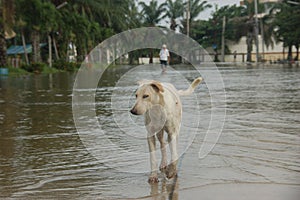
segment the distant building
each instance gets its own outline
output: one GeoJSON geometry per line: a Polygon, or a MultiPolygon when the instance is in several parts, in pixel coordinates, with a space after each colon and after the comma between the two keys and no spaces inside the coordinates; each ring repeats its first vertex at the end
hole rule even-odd
{"type": "MultiPolygon", "coordinates": [[[[279,60],[285,60],[287,57],[288,51],[288,47],[284,48],[282,42],[276,43],[275,43],[273,49],[271,46],[267,48],[262,42],[262,38],[259,34],[259,55],[260,59],[261,59],[268,62],[276,62],[279,60]],[[264,49],[264,52],[261,50],[264,49]]],[[[236,43],[228,41],[226,43],[232,53],[236,51],[237,52],[236,59],[237,62],[246,62],[247,48],[246,41],[246,37],[243,37],[240,41],[239,43],[236,43]]],[[[230,55],[226,55],[225,57],[225,61],[228,62],[233,62],[234,60],[234,55],[232,54],[230,55]]],[[[253,44],[252,59],[254,62],[256,59],[256,55],[255,48],[256,50],[255,44],[253,44]]],[[[293,57],[296,57],[296,49],[297,48],[293,47],[293,57]]]]}
{"type": "Polygon", "coordinates": [[[260,3],[276,3],[282,1],[280,0],[259,0],[260,3]]]}
{"type": "MultiPolygon", "coordinates": [[[[258,0],[259,3],[277,3],[281,1],[282,0],[258,0]]],[[[244,1],[240,1],[240,4],[241,6],[244,5],[244,1]]],[[[254,1],[252,0],[246,0],[251,3],[254,1]]]]}

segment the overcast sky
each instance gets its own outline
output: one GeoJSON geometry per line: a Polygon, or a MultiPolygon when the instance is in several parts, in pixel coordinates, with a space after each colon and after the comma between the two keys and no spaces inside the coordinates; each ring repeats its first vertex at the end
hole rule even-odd
{"type": "MultiPolygon", "coordinates": [[[[231,5],[235,4],[239,5],[240,0],[207,0],[208,3],[213,5],[213,8],[207,10],[200,14],[199,18],[202,19],[208,19],[210,17],[211,13],[214,9],[214,5],[217,4],[219,8],[226,5],[231,5]]],[[[148,4],[151,0],[137,0],[140,2],[142,1],[148,4]]],[[[161,3],[165,2],[165,0],[156,0],[160,3],[161,3]]]]}
{"type": "Polygon", "coordinates": [[[214,5],[217,4],[219,8],[220,8],[226,5],[231,5],[235,4],[239,5],[240,4],[240,0],[207,0],[208,3],[213,5],[212,9],[206,11],[200,14],[200,18],[207,19],[210,17],[211,13],[214,9],[214,5]]]}

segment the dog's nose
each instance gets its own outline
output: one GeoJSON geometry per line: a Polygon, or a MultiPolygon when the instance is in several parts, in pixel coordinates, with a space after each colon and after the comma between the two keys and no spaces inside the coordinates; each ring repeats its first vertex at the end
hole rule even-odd
{"type": "Polygon", "coordinates": [[[136,109],[132,108],[130,111],[133,115],[137,115],[137,113],[136,109]]]}

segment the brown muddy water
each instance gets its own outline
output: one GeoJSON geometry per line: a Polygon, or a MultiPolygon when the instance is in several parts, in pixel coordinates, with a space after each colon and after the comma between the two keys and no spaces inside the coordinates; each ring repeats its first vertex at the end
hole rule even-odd
{"type": "MultiPolygon", "coordinates": [[[[204,158],[199,159],[199,150],[209,127],[211,109],[210,94],[204,81],[196,90],[197,100],[187,97],[182,98],[183,106],[183,119],[179,142],[179,148],[183,149],[178,166],[178,178],[173,180],[165,180],[162,174],[159,174],[160,183],[151,185],[147,183],[149,167],[145,131],[142,126],[142,119],[130,116],[127,111],[134,102],[134,92],[137,86],[131,83],[133,79],[152,77],[163,81],[171,82],[181,89],[187,87],[178,78],[178,73],[189,81],[198,76],[198,72],[186,66],[178,66],[164,74],[160,74],[159,68],[141,71],[122,79],[133,67],[121,66],[108,69],[103,75],[96,93],[96,112],[105,134],[105,138],[109,143],[99,142],[98,149],[100,153],[94,154],[88,150],[88,145],[76,131],[72,113],[72,91],[76,74],[62,73],[47,75],[36,75],[21,77],[0,77],[0,199],[231,199],[299,199],[300,193],[300,69],[296,67],[273,66],[269,67],[242,67],[232,66],[218,67],[223,78],[226,94],[226,116],[222,134],[211,152],[204,158]],[[125,151],[145,152],[132,157],[127,157],[125,151]],[[113,113],[121,110],[117,123],[113,113]],[[119,91],[121,95],[113,97],[114,91],[119,91]],[[118,103],[113,109],[112,99],[118,103]],[[138,124],[139,130],[132,124],[138,124]]],[[[99,136],[91,130],[87,130],[89,135],[99,140],[99,136]]]]}

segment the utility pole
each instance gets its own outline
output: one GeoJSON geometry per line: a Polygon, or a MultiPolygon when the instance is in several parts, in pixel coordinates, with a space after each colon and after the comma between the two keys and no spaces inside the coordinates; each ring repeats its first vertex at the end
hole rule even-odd
{"type": "Polygon", "coordinates": [[[258,5],[257,0],[254,0],[255,12],[255,28],[256,44],[256,64],[258,63],[259,59],[259,43],[258,38],[259,40],[258,33],[258,25],[259,27],[258,22],[258,5]]]}
{"type": "Polygon", "coordinates": [[[186,23],[187,31],[187,36],[189,36],[190,28],[190,0],[187,0],[187,8],[186,15],[187,19],[186,23]]]}
{"type": "Polygon", "coordinates": [[[300,5],[300,3],[299,2],[291,1],[287,1],[287,3],[296,5],[300,5]]]}
{"type": "Polygon", "coordinates": [[[49,58],[49,66],[51,69],[52,65],[52,42],[50,32],[48,35],[48,42],[49,56],[48,60],[49,58]]]}
{"type": "Polygon", "coordinates": [[[224,62],[225,62],[225,34],[226,20],[226,16],[223,16],[223,20],[222,35],[222,44],[221,61],[224,62]]]}
{"type": "Polygon", "coordinates": [[[264,61],[265,60],[265,56],[264,53],[265,55],[264,41],[264,30],[263,19],[262,18],[260,19],[261,25],[261,31],[262,45],[261,44],[262,48],[262,60],[264,61]]]}
{"type": "MultiPolygon", "coordinates": [[[[190,32],[190,0],[187,0],[186,13],[186,34],[189,38],[190,32]]],[[[185,61],[183,57],[181,59],[182,61],[180,62],[185,63],[185,61]]]]}

